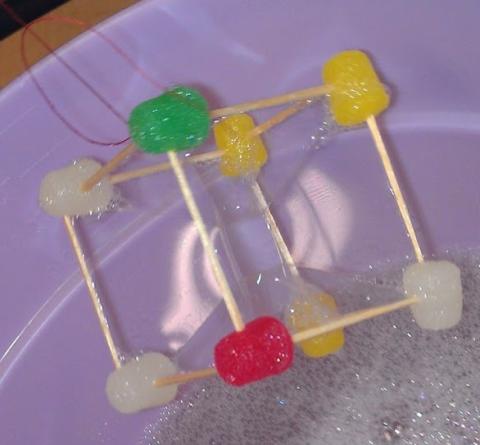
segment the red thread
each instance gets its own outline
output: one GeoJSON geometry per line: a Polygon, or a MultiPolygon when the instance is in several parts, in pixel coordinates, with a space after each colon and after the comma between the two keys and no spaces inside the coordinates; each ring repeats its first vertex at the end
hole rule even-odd
{"type": "MultiPolygon", "coordinates": [[[[86,80],[44,41],[32,28],[34,24],[45,21],[59,22],[84,27],[89,26],[86,22],[69,17],[52,15],[46,16],[27,24],[18,16],[12,8],[5,4],[4,0],[0,0],[0,5],[14,21],[25,27],[21,36],[21,55],[24,66],[32,81],[40,94],[46,102],[48,106],[61,122],[71,131],[79,137],[89,143],[104,146],[117,146],[123,144],[130,139],[128,137],[120,141],[108,142],[96,140],[89,137],[83,133],[76,127],[59,111],[55,105],[34,75],[26,55],[26,34],[29,33],[59,62],[92,94],[113,114],[123,122],[126,123],[126,119],[114,107],[114,106],[89,84],[86,80]]],[[[138,73],[146,80],[157,88],[162,89],[161,85],[131,59],[125,51],[120,48],[117,44],[99,31],[93,28],[87,29],[103,40],[138,73]]]]}

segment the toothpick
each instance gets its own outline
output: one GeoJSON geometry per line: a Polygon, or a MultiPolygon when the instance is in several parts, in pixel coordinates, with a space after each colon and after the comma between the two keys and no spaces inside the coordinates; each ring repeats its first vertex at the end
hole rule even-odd
{"type": "MultiPolygon", "coordinates": [[[[327,94],[331,91],[332,87],[328,85],[322,85],[315,87],[296,91],[282,95],[229,107],[217,109],[210,112],[210,117],[213,119],[239,113],[256,110],[262,108],[271,107],[291,102],[300,102],[288,109],[282,111],[254,130],[258,133],[252,135],[258,135],[278,124],[302,109],[309,104],[307,100],[319,97],[327,94]]],[[[85,192],[91,190],[93,186],[119,167],[124,160],[136,151],[135,145],[131,144],[121,151],[94,174],[83,183],[81,189],[85,192]]],[[[142,176],[155,173],[170,168],[164,163],[156,165],[157,171],[153,165],[153,171],[147,169],[142,176]]],[[[138,172],[131,177],[126,174],[114,179],[120,182],[140,177],[138,172]]]]}
{"type": "Polygon", "coordinates": [[[248,135],[248,137],[253,137],[261,135],[275,126],[283,122],[292,116],[296,114],[308,106],[312,102],[309,100],[303,100],[275,114],[270,118],[255,127],[248,135]]]}
{"type": "Polygon", "coordinates": [[[189,211],[198,231],[202,243],[221,291],[226,307],[236,331],[242,331],[244,328],[244,323],[231,289],[212,243],[203,219],[196,203],[191,189],[182,166],[175,151],[169,151],[167,154],[186,204],[189,211]]]}
{"type": "Polygon", "coordinates": [[[173,384],[180,384],[189,382],[195,380],[206,378],[217,375],[217,370],[211,367],[198,370],[175,374],[168,376],[162,377],[155,380],[154,386],[158,387],[162,387],[167,386],[173,384]]]}
{"type": "Polygon", "coordinates": [[[238,105],[217,109],[210,112],[210,117],[213,119],[239,113],[247,112],[279,105],[287,103],[296,102],[320,97],[326,95],[332,90],[332,86],[328,85],[321,85],[284,94],[260,100],[238,104],[238,105]]]}
{"type": "MultiPolygon", "coordinates": [[[[317,327],[312,328],[293,334],[291,339],[295,344],[336,330],[342,328],[350,326],[366,320],[398,310],[412,305],[418,303],[417,297],[409,297],[393,303],[366,309],[355,311],[340,317],[317,327]]],[[[153,384],[157,387],[167,386],[171,384],[184,383],[202,378],[216,375],[217,371],[213,368],[208,368],[169,376],[157,379],[153,384]]]]}
{"type": "Polygon", "coordinates": [[[72,221],[70,217],[64,216],[63,220],[80,268],[82,274],[89,293],[90,297],[92,303],[104,337],[112,358],[114,365],[117,369],[121,367],[120,355],[116,347],[103,309],[100,298],[96,289],[94,281],[86,262],[84,253],[72,221]]]}
{"type": "Polygon", "coordinates": [[[396,302],[384,305],[352,312],[331,321],[320,326],[308,329],[304,331],[293,334],[292,337],[294,343],[298,343],[338,329],[353,325],[363,321],[407,307],[418,302],[417,297],[409,297],[396,302]]]}
{"type": "MultiPolygon", "coordinates": [[[[169,161],[155,164],[142,168],[128,171],[111,175],[109,179],[112,184],[116,184],[131,180],[136,179],[172,169],[171,163],[169,161]]],[[[223,151],[217,150],[208,152],[183,158],[180,163],[194,164],[218,159],[223,156],[223,151]]]]}
{"type": "Polygon", "coordinates": [[[119,167],[125,160],[127,158],[137,151],[135,145],[131,144],[125,148],[118,153],[109,161],[105,164],[90,177],[81,185],[81,191],[86,192],[90,191],[95,185],[108,175],[119,167]]]}
{"type": "Polygon", "coordinates": [[[424,257],[420,247],[406,203],[401,190],[393,167],[384,142],[378,127],[375,116],[371,116],[367,119],[367,123],[386,174],[404,224],[418,262],[421,263],[424,261],[424,257]]]}
{"type": "MultiPolygon", "coordinates": [[[[275,126],[283,122],[309,105],[310,101],[302,101],[291,106],[277,113],[270,118],[250,131],[249,137],[253,137],[261,135],[275,126]]],[[[155,164],[142,168],[128,171],[111,175],[110,180],[111,184],[116,184],[143,177],[172,169],[171,165],[168,161],[155,164]]],[[[212,151],[184,158],[181,162],[191,164],[205,162],[218,159],[223,156],[223,151],[219,150],[212,151]]]]}
{"type": "Polygon", "coordinates": [[[298,269],[279,228],[267,202],[265,196],[261,187],[256,179],[253,179],[251,186],[254,194],[257,200],[269,228],[278,250],[284,262],[287,266],[293,276],[298,277],[299,273],[298,269]]]}

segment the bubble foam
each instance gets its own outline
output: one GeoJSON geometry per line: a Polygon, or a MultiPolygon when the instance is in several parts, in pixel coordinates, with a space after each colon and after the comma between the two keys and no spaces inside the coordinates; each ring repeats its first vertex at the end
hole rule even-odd
{"type": "MultiPolygon", "coordinates": [[[[142,444],[205,444],[209,445],[248,444],[329,445],[349,443],[371,445],[391,444],[418,445],[448,444],[453,445],[480,444],[480,380],[475,373],[480,360],[480,329],[478,288],[480,284],[480,267],[478,254],[454,258],[462,271],[465,308],[462,320],[456,328],[438,332],[423,331],[413,322],[410,310],[403,310],[347,328],[345,346],[338,354],[321,359],[307,359],[297,348],[294,366],[284,374],[239,389],[227,386],[217,378],[191,384],[184,398],[168,406],[156,423],[146,427],[142,444]]],[[[364,295],[354,295],[354,289],[346,291],[343,299],[358,307],[359,298],[365,304],[364,295]]]]}

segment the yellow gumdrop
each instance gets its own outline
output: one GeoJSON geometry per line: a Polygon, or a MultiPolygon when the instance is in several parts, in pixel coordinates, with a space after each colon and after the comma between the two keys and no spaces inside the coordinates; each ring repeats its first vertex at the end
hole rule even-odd
{"type": "MultiPolygon", "coordinates": [[[[287,317],[287,325],[295,332],[299,332],[320,325],[336,315],[336,304],[334,298],[325,293],[303,297],[295,298],[290,307],[287,317]]],[[[329,333],[317,336],[311,339],[300,342],[300,346],[305,355],[316,358],[335,353],[343,347],[344,343],[344,336],[343,329],[339,329],[329,333]]]]}
{"type": "Polygon", "coordinates": [[[256,127],[252,117],[247,114],[237,114],[225,118],[215,125],[213,129],[216,144],[218,149],[224,152],[220,162],[220,171],[225,176],[235,177],[257,172],[267,161],[268,155],[266,148],[260,136],[254,136],[252,137],[248,134],[256,127]]]}
{"type": "Polygon", "coordinates": [[[369,116],[376,116],[388,107],[390,100],[388,93],[378,77],[371,62],[366,54],[357,50],[352,50],[339,53],[327,61],[323,68],[323,79],[325,84],[333,85],[333,89],[330,95],[330,108],[336,122],[344,126],[352,126],[365,122],[369,116]]]}

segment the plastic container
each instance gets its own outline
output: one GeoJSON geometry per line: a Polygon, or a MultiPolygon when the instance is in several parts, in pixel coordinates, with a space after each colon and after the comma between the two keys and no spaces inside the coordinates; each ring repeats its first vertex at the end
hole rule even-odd
{"type": "MultiPolygon", "coordinates": [[[[478,200],[480,154],[478,139],[480,128],[480,66],[478,54],[480,4],[472,0],[452,8],[447,0],[408,5],[403,1],[256,2],[169,0],[143,2],[105,23],[101,29],[162,84],[188,83],[204,89],[213,108],[319,84],[322,63],[336,51],[357,47],[371,54],[385,82],[392,88],[393,106],[379,119],[423,243],[429,254],[479,247],[480,208],[478,200]]],[[[38,186],[44,174],[81,156],[109,159],[116,150],[89,145],[71,133],[49,110],[26,74],[0,92],[0,224],[0,281],[2,285],[0,328],[0,427],[2,444],[91,443],[135,443],[165,410],[152,410],[133,416],[120,415],[110,408],[104,394],[105,379],[112,366],[61,223],[44,214],[37,205],[38,186]]],[[[215,293],[201,249],[171,175],[159,175],[137,181],[121,188],[128,205],[123,211],[80,223],[86,248],[98,264],[97,275],[118,340],[127,354],[149,349],[179,354],[180,363],[187,368],[209,364],[208,349],[182,348],[194,334],[198,345],[208,345],[230,327],[224,311],[215,309],[220,297],[215,293]]],[[[302,122],[279,127],[266,136],[272,159],[262,173],[262,183],[296,260],[304,267],[353,273],[388,270],[403,264],[412,253],[366,128],[339,135],[320,150],[303,150],[310,125],[303,129],[302,122]]],[[[85,34],[63,49],[61,54],[126,114],[139,101],[157,92],[94,35],[85,34]]],[[[35,67],[35,74],[57,105],[88,134],[118,139],[125,135],[125,127],[79,85],[54,59],[48,58],[35,67]]],[[[251,262],[256,228],[244,232],[246,248],[236,258],[240,270],[251,262]]],[[[210,194],[200,197],[204,210],[215,204],[210,194]]],[[[138,156],[129,167],[152,161],[138,156]]],[[[218,222],[214,211],[207,213],[211,226],[218,222]]],[[[268,116],[271,111],[255,113],[258,122],[268,116]]],[[[191,176],[195,185],[202,177],[191,176]]]]}

